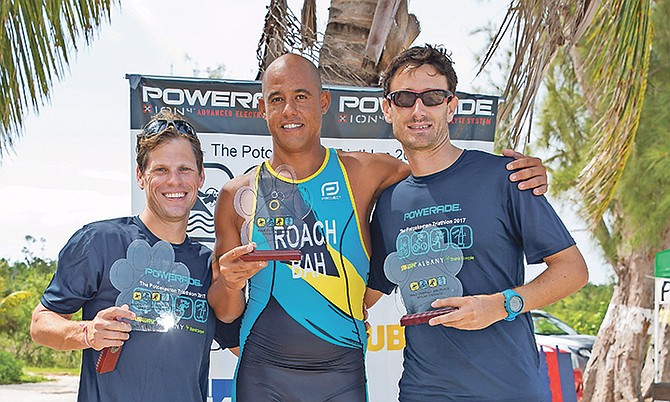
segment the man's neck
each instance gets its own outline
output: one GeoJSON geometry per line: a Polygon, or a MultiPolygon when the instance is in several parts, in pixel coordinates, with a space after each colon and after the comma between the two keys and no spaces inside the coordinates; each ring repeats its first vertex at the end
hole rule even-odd
{"type": "Polygon", "coordinates": [[[326,156],[326,150],[321,144],[318,147],[309,152],[299,152],[293,153],[280,150],[274,151],[272,156],[269,160],[270,165],[276,170],[280,165],[288,165],[296,174],[295,180],[302,180],[312,175],[322,166],[326,156]]]}
{"type": "Polygon", "coordinates": [[[409,151],[405,150],[410,167],[413,176],[417,177],[426,176],[439,172],[451,166],[462,154],[463,150],[454,146],[451,142],[447,142],[441,147],[437,149],[421,151],[409,151]]]}
{"type": "Polygon", "coordinates": [[[158,238],[173,244],[180,244],[185,241],[186,235],[187,221],[169,222],[159,219],[146,207],[139,216],[140,219],[149,230],[158,238]]]}

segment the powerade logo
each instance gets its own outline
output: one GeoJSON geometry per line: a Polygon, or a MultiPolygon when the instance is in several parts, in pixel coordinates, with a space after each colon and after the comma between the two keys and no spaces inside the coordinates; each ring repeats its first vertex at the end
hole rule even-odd
{"type": "Polygon", "coordinates": [[[165,104],[171,106],[180,106],[187,105],[191,106],[228,107],[230,108],[239,106],[248,109],[258,109],[258,100],[262,97],[262,93],[239,92],[233,91],[216,91],[210,90],[202,91],[199,89],[192,90],[183,88],[161,88],[144,86],[142,89],[142,99],[145,104],[151,100],[160,100],[165,104]]]}
{"type": "Polygon", "coordinates": [[[448,213],[453,212],[457,212],[461,211],[460,204],[456,203],[457,204],[446,204],[433,206],[422,208],[404,213],[403,220],[413,219],[432,215],[437,214],[448,213]]]}
{"type": "Polygon", "coordinates": [[[338,106],[338,116],[337,123],[362,124],[384,122],[383,111],[381,107],[382,97],[377,97],[371,96],[367,97],[351,96],[340,96],[338,106]]]}
{"type": "Polygon", "coordinates": [[[187,275],[182,275],[157,269],[146,267],[144,271],[145,275],[163,279],[173,282],[187,283],[190,285],[199,286],[203,286],[199,279],[191,277],[187,275]]]}
{"type": "Polygon", "coordinates": [[[382,113],[381,103],[383,99],[382,97],[368,97],[346,96],[340,96],[339,102],[338,113],[343,113],[350,110],[346,109],[354,109],[361,113],[366,113],[370,114],[375,113],[382,113]]]}
{"type": "MultiPolygon", "coordinates": [[[[351,112],[358,114],[375,114],[384,113],[381,104],[384,97],[369,97],[347,96],[340,96],[339,100],[338,111],[341,114],[351,112]]],[[[458,108],[456,114],[458,116],[486,116],[488,117],[493,116],[494,99],[459,99],[458,108]]]]}

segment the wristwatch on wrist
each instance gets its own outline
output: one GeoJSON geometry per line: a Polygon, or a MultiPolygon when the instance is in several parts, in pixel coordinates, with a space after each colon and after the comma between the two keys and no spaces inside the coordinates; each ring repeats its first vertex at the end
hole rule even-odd
{"type": "Polygon", "coordinates": [[[512,321],[523,311],[524,305],[524,298],[512,289],[508,289],[501,292],[504,297],[504,307],[508,314],[504,320],[508,321],[512,321]]]}

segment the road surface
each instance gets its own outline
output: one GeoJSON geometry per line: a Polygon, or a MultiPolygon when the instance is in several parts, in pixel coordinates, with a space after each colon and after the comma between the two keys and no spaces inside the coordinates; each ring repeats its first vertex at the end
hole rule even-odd
{"type": "Polygon", "coordinates": [[[79,376],[47,376],[54,381],[47,381],[39,383],[12,384],[8,385],[0,385],[0,401],[7,402],[76,402],[79,376]]]}

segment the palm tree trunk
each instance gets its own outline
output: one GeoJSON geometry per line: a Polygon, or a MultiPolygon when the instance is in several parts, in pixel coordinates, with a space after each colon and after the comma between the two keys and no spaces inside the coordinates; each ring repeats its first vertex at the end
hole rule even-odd
{"type": "Polygon", "coordinates": [[[324,81],[333,84],[365,85],[373,79],[375,72],[371,69],[364,68],[363,57],[376,6],[377,0],[331,0],[328,21],[323,44],[320,55],[319,66],[324,81]]]}
{"type": "Polygon", "coordinates": [[[263,46],[262,53],[262,60],[260,68],[256,78],[259,81],[262,77],[262,72],[277,58],[287,52],[284,46],[286,31],[285,21],[287,20],[287,4],[286,0],[271,0],[265,19],[264,30],[260,42],[260,46],[263,46]]]}
{"type": "MultiPolygon", "coordinates": [[[[653,265],[655,250],[640,251],[632,253],[620,249],[618,254],[627,256],[619,260],[615,267],[618,278],[606,316],[601,326],[585,375],[584,400],[604,402],[635,401],[644,401],[649,392],[653,370],[653,359],[647,354],[654,354],[653,349],[650,345],[653,320],[653,304],[654,292],[653,265]]],[[[670,372],[670,363],[661,360],[662,379],[668,380],[670,372]]],[[[665,346],[666,356],[670,342],[667,325],[660,343],[665,346]]],[[[666,231],[664,242],[666,248],[670,247],[670,231],[666,231]]]]}
{"type": "Polygon", "coordinates": [[[319,64],[323,80],[327,83],[345,85],[378,86],[379,75],[388,61],[411,44],[420,31],[418,21],[414,16],[408,13],[406,0],[401,0],[395,19],[396,25],[392,29],[385,42],[385,49],[381,57],[381,62],[377,64],[365,57],[365,51],[377,3],[377,0],[332,0],[323,45],[321,49],[319,64]]]}

